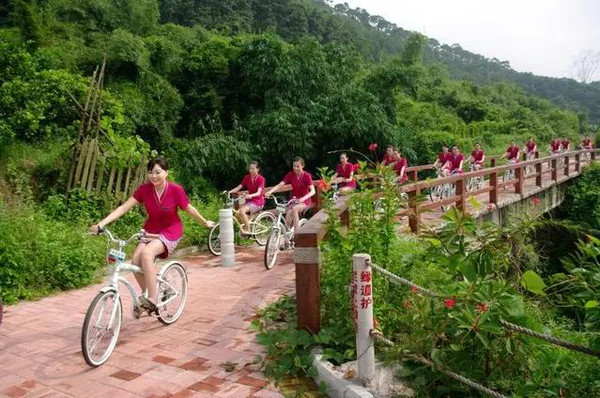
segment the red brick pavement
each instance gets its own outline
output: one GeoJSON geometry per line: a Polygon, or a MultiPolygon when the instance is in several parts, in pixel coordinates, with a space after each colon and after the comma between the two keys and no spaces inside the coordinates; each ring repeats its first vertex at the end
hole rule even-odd
{"type": "Polygon", "coordinates": [[[236,268],[220,268],[219,259],[207,254],[189,257],[184,260],[189,276],[189,295],[184,314],[174,325],[164,326],[155,319],[146,317],[136,321],[131,316],[129,295],[123,295],[124,321],[117,347],[108,362],[96,369],[90,368],[83,359],[80,347],[80,333],[87,308],[101,285],[91,286],[80,290],[62,293],[34,302],[25,302],[5,308],[5,316],[0,329],[0,397],[141,397],[281,397],[276,388],[266,382],[264,375],[249,365],[263,350],[248,327],[257,308],[294,289],[294,269],[290,252],[281,254],[279,265],[269,272],[263,267],[263,248],[246,248],[238,251],[236,268]],[[226,362],[236,363],[235,371],[227,372],[222,365],[226,362]]]}

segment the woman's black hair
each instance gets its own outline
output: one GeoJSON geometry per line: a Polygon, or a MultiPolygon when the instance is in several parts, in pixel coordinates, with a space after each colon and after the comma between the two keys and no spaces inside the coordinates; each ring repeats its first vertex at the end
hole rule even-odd
{"type": "Polygon", "coordinates": [[[168,159],[160,157],[156,157],[158,158],[153,158],[149,160],[147,167],[147,171],[152,171],[155,165],[159,165],[163,170],[168,171],[169,167],[169,163],[168,159]]]}
{"type": "Polygon", "coordinates": [[[293,163],[300,162],[304,168],[305,164],[304,159],[301,157],[296,157],[293,159],[293,163]]]}
{"type": "Polygon", "coordinates": [[[259,162],[255,160],[253,162],[252,160],[249,164],[249,166],[255,165],[254,166],[258,169],[260,169],[259,164],[259,162]]]}

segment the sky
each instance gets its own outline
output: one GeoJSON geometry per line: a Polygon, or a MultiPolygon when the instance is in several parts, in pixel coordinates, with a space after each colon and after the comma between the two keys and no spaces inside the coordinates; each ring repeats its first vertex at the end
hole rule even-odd
{"type": "Polygon", "coordinates": [[[370,15],[379,15],[405,29],[420,32],[445,44],[458,43],[464,49],[490,58],[495,57],[503,61],[509,61],[512,68],[521,72],[531,72],[538,75],[557,77],[571,77],[571,67],[573,59],[585,51],[600,51],[600,0],[390,0],[336,0],[335,3],[347,2],[352,8],[365,8],[370,15]]]}

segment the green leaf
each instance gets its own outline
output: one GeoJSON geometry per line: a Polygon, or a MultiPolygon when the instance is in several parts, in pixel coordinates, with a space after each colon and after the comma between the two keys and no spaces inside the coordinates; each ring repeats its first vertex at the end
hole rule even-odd
{"type": "Polygon", "coordinates": [[[596,300],[590,300],[585,304],[585,308],[587,309],[596,308],[598,305],[598,301],[596,300]]]}
{"type": "Polygon", "coordinates": [[[523,275],[521,279],[521,283],[524,288],[529,291],[535,294],[541,294],[546,286],[546,285],[540,276],[535,272],[531,270],[527,270],[523,275]]]}

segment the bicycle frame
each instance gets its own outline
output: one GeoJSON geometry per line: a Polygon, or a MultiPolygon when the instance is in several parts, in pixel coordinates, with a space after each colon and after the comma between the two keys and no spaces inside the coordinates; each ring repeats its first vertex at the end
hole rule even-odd
{"type": "MultiPolygon", "coordinates": [[[[232,198],[228,191],[222,194],[226,194],[227,200],[225,208],[229,208],[233,209],[233,220],[237,227],[239,233],[241,236],[242,225],[240,221],[237,217],[239,210],[234,208],[234,205],[236,201],[239,203],[240,198],[232,198]]],[[[254,236],[259,235],[268,231],[268,229],[264,229],[256,231],[256,230],[251,229],[242,235],[249,236],[254,236]]],[[[249,217],[249,226],[256,225],[255,220],[258,216],[265,211],[261,211],[254,214],[249,217]]]]}
{"type": "MultiPolygon", "coordinates": [[[[132,284],[124,277],[119,273],[124,272],[130,272],[144,275],[142,268],[129,262],[123,261],[125,254],[123,250],[129,243],[136,239],[145,237],[145,231],[135,234],[126,241],[115,239],[108,230],[104,230],[104,234],[108,236],[110,242],[117,243],[119,247],[118,252],[114,253],[110,249],[107,258],[115,258],[110,255],[117,255],[116,260],[115,268],[110,279],[110,283],[100,290],[102,292],[115,291],[115,301],[121,298],[121,294],[118,286],[122,284],[126,287],[130,294],[135,308],[141,305],[136,291],[132,284]]],[[[159,304],[163,306],[179,296],[179,292],[165,280],[157,275],[157,280],[160,285],[164,285],[175,294],[159,304]]],[[[107,327],[113,324],[117,309],[117,306],[114,306],[107,327]]]]}

